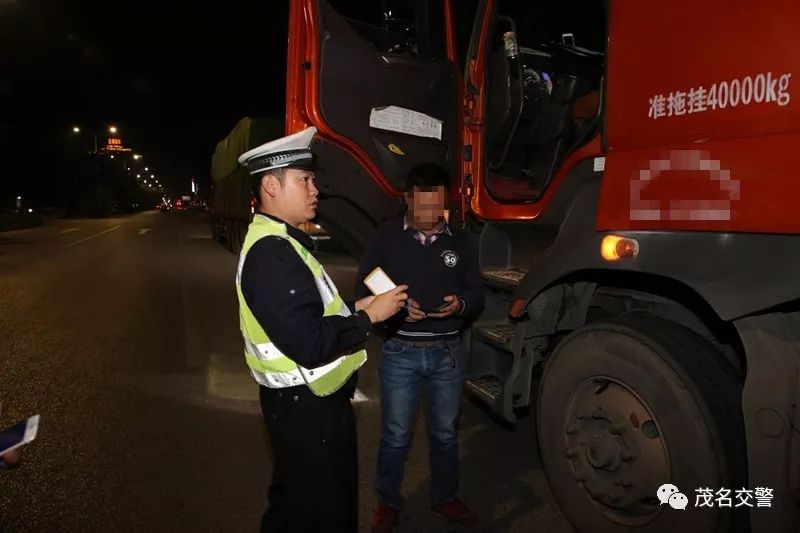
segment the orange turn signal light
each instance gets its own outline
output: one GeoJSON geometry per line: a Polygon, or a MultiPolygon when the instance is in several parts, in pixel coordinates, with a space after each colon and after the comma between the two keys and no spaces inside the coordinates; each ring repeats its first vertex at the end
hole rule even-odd
{"type": "Polygon", "coordinates": [[[527,300],[524,298],[518,298],[513,301],[509,313],[513,318],[519,318],[524,314],[526,306],[527,300]]]}
{"type": "Polygon", "coordinates": [[[608,261],[617,261],[621,259],[635,258],[639,254],[639,242],[632,238],[613,235],[607,235],[602,239],[601,250],[601,254],[604,259],[608,261]]]}

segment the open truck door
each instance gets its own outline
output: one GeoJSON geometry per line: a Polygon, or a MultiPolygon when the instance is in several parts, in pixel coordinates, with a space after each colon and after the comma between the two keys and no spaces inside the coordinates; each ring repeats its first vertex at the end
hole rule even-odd
{"type": "Polygon", "coordinates": [[[463,169],[465,201],[476,218],[486,221],[536,221],[539,226],[557,227],[563,217],[564,203],[557,194],[576,172],[585,176],[593,174],[593,158],[603,154],[600,133],[603,115],[602,100],[606,39],[606,9],[603,2],[580,3],[528,2],[521,0],[481,0],[478,4],[466,59],[463,145],[465,155],[463,169]]]}
{"type": "Polygon", "coordinates": [[[405,173],[416,163],[436,162],[448,170],[456,188],[459,178],[458,173],[460,125],[460,76],[455,60],[455,50],[449,0],[385,0],[370,7],[348,0],[291,0],[286,97],[287,135],[313,125],[319,130],[314,149],[318,157],[319,167],[316,177],[321,199],[318,214],[321,224],[352,253],[360,253],[379,223],[400,212],[405,173]]]}

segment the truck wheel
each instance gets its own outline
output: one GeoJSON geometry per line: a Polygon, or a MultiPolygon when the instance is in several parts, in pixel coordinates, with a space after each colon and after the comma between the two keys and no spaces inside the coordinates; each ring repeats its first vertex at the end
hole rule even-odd
{"type": "Polygon", "coordinates": [[[228,233],[229,243],[229,250],[235,255],[240,255],[242,243],[240,237],[240,231],[239,227],[240,223],[238,219],[232,218],[229,221],[228,233]]]}
{"type": "Polygon", "coordinates": [[[735,510],[720,507],[718,490],[727,489],[733,506],[739,502],[734,491],[747,487],[747,469],[744,431],[741,415],[741,382],[712,345],[685,327],[651,316],[633,316],[589,324],[566,337],[555,349],[543,372],[538,408],[538,433],[543,465],[555,497],[578,532],[694,532],[747,531],[748,517],[745,506],[735,510]],[[674,484],[689,500],[684,511],[660,502],[658,490],[662,484],[674,484]],[[698,507],[706,501],[696,489],[712,489],[712,507],[698,507]]]}
{"type": "Polygon", "coordinates": [[[241,220],[238,225],[238,229],[239,231],[238,235],[240,246],[239,245],[240,253],[244,243],[249,227],[249,221],[241,220]]]}
{"type": "Polygon", "coordinates": [[[220,242],[220,238],[217,231],[217,218],[215,214],[211,214],[209,217],[209,228],[211,236],[213,242],[218,243],[220,242]]]}

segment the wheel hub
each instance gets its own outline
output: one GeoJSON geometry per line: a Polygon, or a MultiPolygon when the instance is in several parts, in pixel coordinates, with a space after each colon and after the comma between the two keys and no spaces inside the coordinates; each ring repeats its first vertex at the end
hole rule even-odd
{"type": "Polygon", "coordinates": [[[622,461],[621,448],[618,443],[609,438],[604,435],[597,435],[595,439],[591,440],[584,449],[587,461],[596,469],[603,469],[610,472],[618,470],[619,466],[622,461]]]}
{"type": "Polygon", "coordinates": [[[564,423],[565,433],[566,456],[572,467],[575,481],[583,487],[589,497],[611,519],[626,526],[649,522],[660,510],[656,494],[658,487],[670,479],[667,447],[652,412],[634,391],[611,378],[597,377],[578,386],[572,394],[564,423]]]}

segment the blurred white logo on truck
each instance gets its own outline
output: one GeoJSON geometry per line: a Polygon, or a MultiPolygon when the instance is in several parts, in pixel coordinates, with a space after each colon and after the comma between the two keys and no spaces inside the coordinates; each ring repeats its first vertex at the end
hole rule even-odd
{"type": "Polygon", "coordinates": [[[662,155],[661,159],[650,160],[648,168],[639,171],[633,175],[630,184],[630,220],[643,221],[660,221],[664,220],[681,221],[710,221],[731,220],[732,202],[740,199],[740,181],[731,178],[731,172],[723,167],[720,161],[712,158],[708,152],[699,150],[672,150],[662,155]],[[642,198],[643,191],[665,171],[699,171],[698,179],[716,181],[723,198],[703,199],[675,199],[663,200],[642,198]]]}

